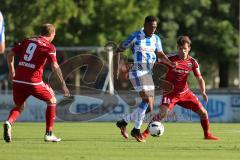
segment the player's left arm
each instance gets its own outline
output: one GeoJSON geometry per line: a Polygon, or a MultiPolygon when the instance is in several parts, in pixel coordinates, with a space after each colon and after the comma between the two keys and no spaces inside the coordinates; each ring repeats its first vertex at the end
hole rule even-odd
{"type": "Polygon", "coordinates": [[[163,53],[162,45],[160,37],[156,36],[155,35],[156,41],[156,53],[157,59],[158,57],[161,61],[161,62],[166,64],[174,68],[176,67],[176,64],[168,59],[168,58],[164,52],[163,53]]]}
{"type": "Polygon", "coordinates": [[[202,96],[206,103],[208,102],[208,97],[206,93],[205,81],[204,80],[202,76],[198,77],[196,77],[196,78],[198,82],[199,86],[202,96]]]}
{"type": "Polygon", "coordinates": [[[175,68],[177,64],[169,60],[165,53],[162,51],[158,52],[156,52],[157,57],[160,58],[161,62],[170,66],[173,68],[175,68]]]}
{"type": "Polygon", "coordinates": [[[9,70],[9,75],[12,80],[15,76],[14,60],[14,57],[22,53],[21,50],[22,52],[22,43],[16,43],[12,49],[7,55],[7,62],[9,70]]]}
{"type": "Polygon", "coordinates": [[[199,65],[195,59],[193,62],[193,71],[194,75],[196,78],[198,82],[199,86],[202,96],[206,103],[208,102],[208,97],[206,93],[206,87],[205,82],[201,74],[200,70],[199,65]]]}
{"type": "Polygon", "coordinates": [[[56,61],[51,63],[51,67],[53,72],[57,74],[56,75],[60,81],[61,86],[64,93],[64,96],[70,96],[70,93],[67,87],[63,77],[62,72],[57,62],[56,61]]]}
{"type": "Polygon", "coordinates": [[[62,72],[59,65],[57,61],[56,52],[56,50],[54,46],[52,45],[49,49],[48,53],[47,54],[47,58],[51,65],[51,68],[52,70],[60,81],[61,87],[64,93],[64,96],[70,96],[70,93],[68,89],[64,80],[62,72]]]}

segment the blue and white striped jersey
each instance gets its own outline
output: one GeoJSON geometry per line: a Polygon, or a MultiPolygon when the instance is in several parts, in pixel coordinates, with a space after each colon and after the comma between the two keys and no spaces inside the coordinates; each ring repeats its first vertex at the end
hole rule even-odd
{"type": "Polygon", "coordinates": [[[1,11],[0,13],[0,43],[4,42],[5,40],[5,35],[4,30],[5,32],[4,27],[4,21],[1,11]]]}
{"type": "MultiPolygon", "coordinates": [[[[144,32],[142,28],[140,31],[137,31],[133,33],[125,40],[121,43],[120,49],[127,49],[125,48],[131,47],[131,49],[133,56],[133,61],[134,63],[132,68],[130,72],[136,72],[134,73],[138,75],[136,76],[141,76],[148,73],[151,73],[151,71],[156,60],[156,56],[155,52],[161,52],[162,50],[162,46],[160,37],[154,34],[150,37],[147,37],[144,32]]],[[[131,74],[129,72],[129,78],[131,78],[131,74]]]]}

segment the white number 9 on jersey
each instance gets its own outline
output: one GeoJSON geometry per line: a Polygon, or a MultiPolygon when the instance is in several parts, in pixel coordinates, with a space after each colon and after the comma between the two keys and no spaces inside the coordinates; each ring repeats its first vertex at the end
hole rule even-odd
{"type": "Polygon", "coordinates": [[[33,57],[33,55],[36,49],[37,45],[34,43],[29,43],[28,48],[27,46],[26,52],[24,56],[24,60],[27,61],[31,61],[31,60],[33,57]]]}

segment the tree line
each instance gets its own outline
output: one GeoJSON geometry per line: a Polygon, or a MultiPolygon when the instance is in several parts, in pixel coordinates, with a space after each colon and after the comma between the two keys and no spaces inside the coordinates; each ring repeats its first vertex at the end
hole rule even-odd
{"type": "Polygon", "coordinates": [[[56,37],[53,43],[57,46],[102,46],[109,41],[113,41],[118,43],[131,33],[142,27],[145,16],[149,15],[153,15],[157,16],[159,20],[157,34],[161,37],[164,51],[168,53],[176,51],[176,37],[180,35],[189,35],[192,40],[192,50],[191,55],[199,60],[203,74],[206,78],[208,84],[214,83],[213,79],[219,76],[220,80],[219,87],[226,87],[233,86],[232,79],[237,78],[237,64],[239,40],[239,0],[146,0],[142,1],[136,0],[40,0],[0,0],[0,9],[4,16],[6,31],[6,45],[10,46],[15,42],[19,41],[23,38],[37,34],[39,25],[47,22],[52,23],[57,27],[56,37]]]}

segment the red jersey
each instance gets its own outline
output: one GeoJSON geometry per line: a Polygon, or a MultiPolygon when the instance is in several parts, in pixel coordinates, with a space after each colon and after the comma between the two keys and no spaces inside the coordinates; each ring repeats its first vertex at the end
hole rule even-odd
{"type": "Polygon", "coordinates": [[[15,54],[15,55],[20,57],[19,62],[17,66],[15,76],[13,80],[13,82],[29,84],[34,85],[38,85],[36,84],[42,83],[42,77],[44,66],[47,60],[51,63],[57,61],[56,58],[56,50],[53,44],[52,44],[44,38],[42,37],[34,37],[32,38],[26,39],[24,40],[13,48],[12,50],[15,54]]]}
{"type": "Polygon", "coordinates": [[[173,55],[168,57],[170,61],[175,62],[179,65],[176,66],[176,68],[170,68],[169,66],[169,69],[166,75],[165,80],[171,83],[174,87],[172,93],[176,93],[177,94],[182,93],[188,90],[189,89],[187,81],[189,73],[190,73],[192,70],[196,78],[197,77],[201,77],[201,72],[200,74],[199,66],[196,60],[190,56],[185,60],[180,59],[178,55],[176,54],[173,55]]]}

